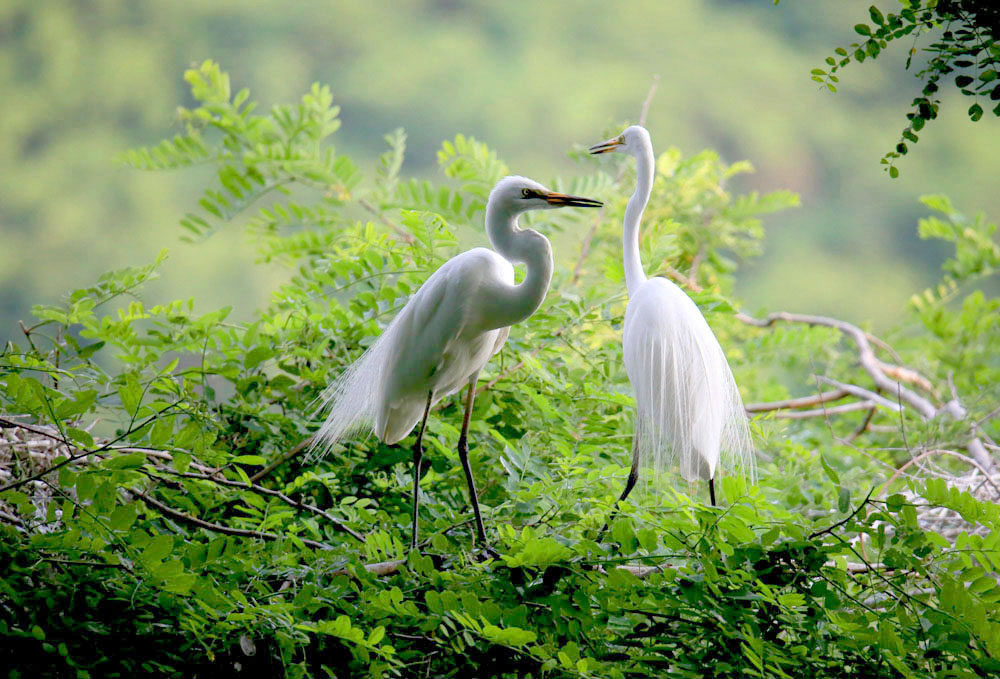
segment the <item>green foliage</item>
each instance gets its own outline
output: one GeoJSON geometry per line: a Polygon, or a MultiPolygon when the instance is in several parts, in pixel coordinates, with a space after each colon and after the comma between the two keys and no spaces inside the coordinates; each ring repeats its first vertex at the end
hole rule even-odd
{"type": "MultiPolygon", "coordinates": [[[[248,94],[231,95],[228,76],[209,61],[185,75],[197,105],[184,113],[185,135],[124,157],[146,170],[209,163],[215,174],[184,227],[198,238],[240,219],[254,235],[260,258],[288,264],[293,274],[250,323],[233,323],[226,309],[197,314],[192,299],[150,305],[136,296],[164,260],[112,272],[56,305],[38,306],[24,346],[9,344],[0,355],[0,422],[6,475],[0,479],[0,648],[13,676],[241,676],[249,666],[271,676],[476,676],[631,677],[643,676],[973,677],[998,672],[997,508],[933,480],[888,494],[872,492],[907,447],[959,445],[967,434],[957,422],[880,411],[851,447],[843,442],[856,422],[760,418],[753,422],[763,459],[759,486],[723,478],[724,508],[707,508],[672,476],[648,478],[612,523],[606,544],[594,542],[624,482],[631,438],[631,400],[621,362],[620,222],[632,177],[618,183],[591,158],[582,177],[549,185],[605,199],[608,206],[575,284],[576,249],[559,259],[550,297],[485,370],[471,430],[471,460],[498,560],[477,561],[457,453],[459,403],[447,402],[428,419],[419,552],[409,553],[410,449],[359,436],[320,461],[297,454],[318,424],[313,412],[318,393],[371,343],[424,279],[466,240],[482,241],[482,211],[488,190],[509,169],[488,145],[462,135],[442,144],[439,182],[403,176],[406,134],[393,132],[371,178],[327,141],[338,124],[328,89],[315,85],[300,103],[257,115],[248,94]],[[926,505],[949,508],[970,523],[954,542],[919,523],[926,505]],[[381,574],[364,566],[395,561],[381,574]]],[[[712,151],[687,157],[672,149],[661,155],[642,240],[647,267],[686,279],[727,349],[747,401],[783,398],[812,388],[810,374],[862,381],[854,350],[828,327],[749,328],[734,319],[731,276],[740,259],[759,253],[763,215],[797,203],[792,193],[734,195],[724,182],[749,164],[727,165],[712,151]]],[[[957,305],[937,298],[914,310],[925,329],[901,340],[907,358],[936,381],[951,376],[986,435],[998,434],[988,414],[997,401],[988,338],[996,333],[996,301],[974,291],[957,305]]],[[[948,272],[957,294],[996,268],[994,232],[984,219],[966,221],[941,197],[929,201],[949,219],[923,222],[922,233],[957,244],[948,272]]],[[[570,210],[524,220],[562,239],[590,228],[594,215],[570,210]]]]}
{"type": "Polygon", "coordinates": [[[826,68],[812,69],[812,79],[825,85],[831,92],[836,92],[839,79],[836,74],[853,61],[860,63],[869,58],[874,59],[893,42],[913,35],[915,39],[908,52],[905,67],[909,69],[918,53],[915,42],[921,35],[934,33],[933,41],[918,51],[927,60],[915,75],[922,84],[922,93],[911,102],[912,111],[906,115],[909,123],[903,130],[894,150],[885,154],[881,161],[892,178],[899,176],[895,161],[909,151],[909,145],[919,142],[918,134],[928,122],[937,118],[941,102],[939,91],[942,78],[955,74],[954,85],[962,94],[976,99],[967,112],[973,123],[983,118],[984,105],[1000,118],[1000,83],[997,79],[1000,68],[1000,10],[993,0],[900,0],[903,7],[898,14],[891,12],[885,14],[873,4],[869,10],[870,22],[855,24],[854,31],[863,39],[846,48],[838,47],[833,55],[826,58],[826,68]]]}

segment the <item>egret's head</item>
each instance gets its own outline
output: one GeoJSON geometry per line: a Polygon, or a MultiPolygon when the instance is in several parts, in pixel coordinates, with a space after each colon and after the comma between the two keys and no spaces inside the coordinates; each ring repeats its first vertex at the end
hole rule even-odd
{"type": "Polygon", "coordinates": [[[634,125],[627,128],[619,135],[609,140],[590,147],[589,152],[594,155],[617,151],[621,151],[636,155],[642,152],[651,145],[649,133],[643,126],[634,125]]]}
{"type": "Polygon", "coordinates": [[[551,191],[542,185],[528,178],[517,176],[508,176],[499,181],[492,190],[489,197],[489,204],[496,206],[502,206],[510,211],[518,213],[530,210],[536,210],[575,206],[595,208],[603,206],[600,201],[551,191]]]}

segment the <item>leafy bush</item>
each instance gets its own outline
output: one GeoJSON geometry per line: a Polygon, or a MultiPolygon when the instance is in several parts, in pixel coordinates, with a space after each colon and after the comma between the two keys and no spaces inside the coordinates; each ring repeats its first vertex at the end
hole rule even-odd
{"type": "Polygon", "coordinates": [[[0,624],[10,676],[287,676],[735,676],[845,677],[985,676],[999,671],[997,510],[990,496],[990,439],[995,435],[997,302],[975,287],[998,263],[995,228],[981,218],[969,222],[940,196],[927,202],[946,216],[922,222],[921,234],[957,244],[941,288],[914,299],[914,321],[893,338],[902,355],[861,329],[832,319],[787,315],[760,320],[733,313],[732,271],[761,248],[761,215],[796,203],[787,192],[733,196],[724,183],[749,164],[726,165],[711,151],[687,158],[671,149],[661,155],[643,240],[646,267],[685,283],[726,346],[754,421],[763,465],[759,486],[723,478],[724,507],[708,508],[673,477],[650,478],[612,523],[608,545],[594,542],[628,473],[632,405],[618,347],[625,301],[619,253],[620,224],[631,181],[581,157],[581,177],[552,187],[607,199],[599,217],[570,210],[524,220],[552,235],[559,256],[552,289],[540,312],[519,327],[482,376],[472,427],[472,461],[499,560],[477,561],[457,452],[460,404],[447,401],[429,417],[420,552],[408,553],[410,450],[360,436],[321,461],[306,457],[316,395],[364,350],[433,269],[471,242],[482,242],[482,211],[489,189],[509,169],[485,144],[459,135],[438,152],[443,182],[401,177],[406,135],[396,131],[370,180],[328,141],[339,125],[329,89],[316,85],[296,104],[258,113],[245,90],[233,95],[226,75],[210,61],[186,75],[198,107],[182,112],[185,132],[154,147],[126,153],[125,162],[148,171],[210,163],[216,176],[182,226],[192,240],[241,223],[258,245],[261,259],[286,262],[293,273],[251,323],[231,323],[226,309],[196,314],[192,299],[150,305],[140,296],[166,255],[147,265],[111,272],[56,306],[37,306],[23,346],[10,344],[0,357],[0,552],[0,624]],[[939,474],[974,468],[965,485],[903,473],[920,460],[935,459],[939,474]],[[820,412],[777,402],[804,395],[820,412]],[[579,233],[594,233],[587,257],[578,256],[579,233]],[[958,529],[944,531],[932,512],[944,512],[958,529]],[[825,379],[838,393],[814,396],[825,379]]]}

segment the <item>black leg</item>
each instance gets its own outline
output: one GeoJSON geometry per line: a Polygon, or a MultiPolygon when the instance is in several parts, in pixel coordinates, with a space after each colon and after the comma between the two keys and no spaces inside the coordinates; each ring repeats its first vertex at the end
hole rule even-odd
{"type": "Polygon", "coordinates": [[[415,549],[418,538],[418,515],[420,471],[422,459],[422,440],[432,400],[433,392],[429,392],[427,401],[421,423],[413,449],[413,490],[411,536],[411,549],[415,549]]]}
{"type": "Polygon", "coordinates": [[[716,506],[716,499],[714,485],[714,479],[710,478],[708,481],[711,505],[714,507],[716,506]]]}
{"type": "Polygon", "coordinates": [[[633,437],[633,457],[631,470],[626,482],[626,485],[621,495],[614,505],[612,512],[598,535],[597,542],[601,541],[611,522],[615,517],[618,511],[618,505],[626,499],[636,484],[638,476],[639,459],[638,432],[633,437]]]}
{"type": "Polygon", "coordinates": [[[470,381],[462,428],[458,444],[458,452],[466,478],[471,504],[473,509],[477,532],[477,536],[484,548],[488,548],[474,480],[468,457],[468,446],[467,439],[471,413],[474,400],[476,383],[478,375],[474,375],[470,381]]]}

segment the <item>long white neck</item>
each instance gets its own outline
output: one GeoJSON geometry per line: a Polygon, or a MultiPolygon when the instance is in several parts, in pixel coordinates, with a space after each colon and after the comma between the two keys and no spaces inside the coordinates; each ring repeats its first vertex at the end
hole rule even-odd
{"type": "Polygon", "coordinates": [[[517,213],[502,205],[488,204],[486,211],[486,230],[493,248],[505,258],[513,263],[525,263],[527,270],[525,278],[519,285],[504,286],[495,302],[491,300],[485,319],[490,329],[505,327],[522,321],[531,316],[543,301],[550,285],[553,269],[553,259],[549,241],[539,233],[531,229],[521,230],[517,224],[517,213]]]}
{"type": "Polygon", "coordinates": [[[647,280],[643,270],[639,252],[639,235],[641,216],[648,202],[652,187],[654,164],[654,158],[651,146],[648,141],[636,156],[637,185],[635,191],[629,200],[625,212],[623,242],[623,255],[626,284],[630,296],[636,292],[639,286],[647,280]]]}

